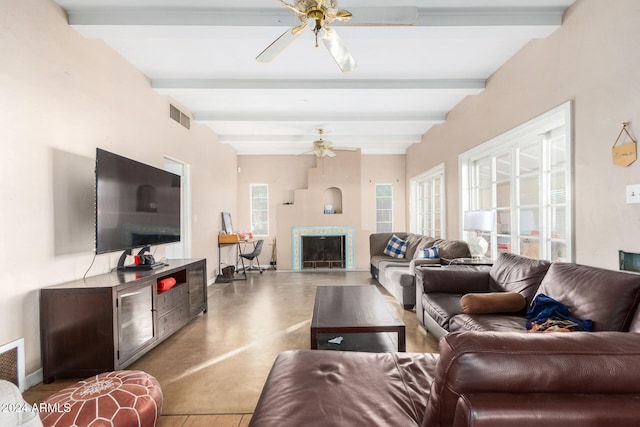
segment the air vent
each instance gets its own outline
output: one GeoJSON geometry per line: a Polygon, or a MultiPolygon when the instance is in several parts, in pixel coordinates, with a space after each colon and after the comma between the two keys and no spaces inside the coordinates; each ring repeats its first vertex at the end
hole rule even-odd
{"type": "Polygon", "coordinates": [[[188,129],[190,129],[190,117],[172,104],[170,104],[170,118],[179,123],[183,126],[188,129]]]}
{"type": "Polygon", "coordinates": [[[24,339],[20,339],[8,344],[0,346],[0,379],[2,379],[14,383],[22,391],[24,391],[24,339]]]}

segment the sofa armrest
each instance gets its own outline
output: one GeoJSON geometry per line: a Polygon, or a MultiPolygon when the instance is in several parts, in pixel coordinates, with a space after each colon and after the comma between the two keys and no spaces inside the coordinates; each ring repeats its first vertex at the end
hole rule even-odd
{"type": "Polygon", "coordinates": [[[489,426],[494,427],[533,427],[548,426],[579,427],[591,425],[635,426],[640,418],[640,408],[636,394],[530,393],[474,393],[458,398],[453,427],[489,426]]]}
{"type": "Polygon", "coordinates": [[[444,266],[440,268],[434,268],[417,266],[415,269],[416,281],[420,282],[424,293],[431,293],[435,292],[460,294],[473,293],[490,292],[490,281],[489,270],[470,266],[444,266]]]}
{"type": "MultiPolygon", "coordinates": [[[[530,333],[512,332],[451,332],[439,341],[440,356],[431,390],[425,425],[448,425],[452,424],[458,401],[461,396],[486,393],[511,393],[515,391],[526,394],[547,393],[596,395],[597,396],[612,394],[640,396],[640,334],[617,332],[530,333]]],[[[527,410],[533,409],[529,403],[527,410]]]]}
{"type": "Polygon", "coordinates": [[[412,259],[409,264],[410,270],[410,274],[415,275],[415,268],[418,266],[436,267],[440,267],[441,264],[439,259],[412,259]]]}

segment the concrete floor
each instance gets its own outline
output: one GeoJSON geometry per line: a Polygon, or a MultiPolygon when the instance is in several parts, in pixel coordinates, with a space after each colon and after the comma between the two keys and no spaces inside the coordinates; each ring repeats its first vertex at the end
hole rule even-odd
{"type": "MultiPolygon", "coordinates": [[[[274,359],[280,352],[290,349],[310,349],[309,330],[316,286],[351,285],[376,285],[368,271],[325,270],[321,271],[287,272],[269,270],[262,273],[248,272],[248,280],[214,284],[208,287],[208,312],[198,317],[128,368],[146,371],[157,378],[162,387],[164,398],[161,421],[158,425],[162,427],[210,426],[244,426],[248,423],[274,359]]],[[[419,326],[414,311],[405,311],[399,303],[378,285],[380,291],[406,325],[407,352],[437,352],[437,341],[419,326]]],[[[30,403],[41,402],[54,392],[76,381],[59,380],[47,385],[40,384],[25,392],[25,399],[30,403]]]]}

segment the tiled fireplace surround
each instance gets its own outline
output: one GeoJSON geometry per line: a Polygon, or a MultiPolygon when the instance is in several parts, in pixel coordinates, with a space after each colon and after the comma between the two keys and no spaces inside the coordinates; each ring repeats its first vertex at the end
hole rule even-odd
{"type": "Polygon", "coordinates": [[[291,233],[292,237],[291,248],[292,246],[292,270],[297,271],[302,270],[302,236],[344,236],[345,240],[345,261],[346,270],[355,270],[355,240],[354,235],[355,231],[355,227],[351,226],[294,226],[291,233]]]}

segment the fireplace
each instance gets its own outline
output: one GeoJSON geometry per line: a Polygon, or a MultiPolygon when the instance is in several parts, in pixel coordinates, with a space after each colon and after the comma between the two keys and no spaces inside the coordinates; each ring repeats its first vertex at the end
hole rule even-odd
{"type": "Polygon", "coordinates": [[[298,270],[318,268],[340,268],[350,270],[355,269],[354,227],[346,226],[321,226],[315,227],[297,226],[292,228],[292,270],[298,270]]]}
{"type": "Polygon", "coordinates": [[[302,236],[302,256],[301,265],[303,269],[328,268],[345,268],[346,263],[345,252],[345,235],[331,236],[323,236],[302,236]]]}

